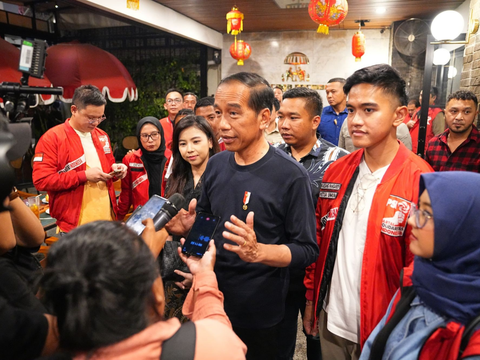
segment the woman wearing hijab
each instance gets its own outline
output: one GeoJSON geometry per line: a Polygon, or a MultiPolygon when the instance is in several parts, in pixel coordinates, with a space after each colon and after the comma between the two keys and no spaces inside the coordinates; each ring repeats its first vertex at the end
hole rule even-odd
{"type": "Polygon", "coordinates": [[[415,256],[413,266],[404,269],[403,283],[391,302],[386,314],[365,343],[360,360],[375,359],[407,359],[429,360],[480,359],[480,333],[478,319],[480,312],[480,174],[469,172],[438,172],[421,175],[419,206],[413,206],[408,222],[412,227],[410,250],[415,256]]]}
{"type": "Polygon", "coordinates": [[[163,129],[158,119],[151,117],[145,117],[138,122],[136,133],[139,145],[139,149],[129,153],[124,157],[123,162],[128,168],[126,177],[122,179],[121,188],[121,192],[118,204],[118,211],[117,220],[123,220],[131,205],[135,208],[146,203],[150,197],[155,194],[161,196],[163,176],[169,154],[166,154],[165,140],[163,134],[163,129]]]}

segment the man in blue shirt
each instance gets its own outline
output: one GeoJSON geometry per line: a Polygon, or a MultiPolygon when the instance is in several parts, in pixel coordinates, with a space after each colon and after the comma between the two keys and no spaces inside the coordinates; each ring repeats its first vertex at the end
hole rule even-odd
{"type": "Polygon", "coordinates": [[[342,125],[348,114],[346,107],[346,96],[342,89],[346,79],[341,78],[333,78],[328,81],[326,88],[327,100],[330,105],[324,108],[321,117],[321,121],[318,127],[318,131],[322,138],[330,142],[335,145],[338,145],[339,136],[342,125]]]}

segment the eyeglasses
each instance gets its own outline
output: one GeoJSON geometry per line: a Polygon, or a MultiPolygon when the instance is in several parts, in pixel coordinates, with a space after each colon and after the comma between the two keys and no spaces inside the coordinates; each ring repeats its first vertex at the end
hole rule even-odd
{"type": "Polygon", "coordinates": [[[415,219],[415,224],[416,228],[421,229],[426,225],[429,219],[433,219],[433,215],[424,210],[418,209],[416,205],[412,203],[412,207],[410,211],[409,217],[414,215],[415,219]]]}
{"type": "Polygon", "coordinates": [[[95,118],[87,117],[88,121],[88,123],[92,125],[97,122],[98,122],[99,125],[102,121],[106,120],[106,116],[104,115],[100,116],[102,117],[95,118]]]}
{"type": "Polygon", "coordinates": [[[140,136],[142,140],[147,141],[148,141],[150,137],[153,141],[154,141],[158,139],[159,138],[160,132],[156,131],[158,132],[153,132],[150,134],[141,134],[140,136]]]}
{"type": "Polygon", "coordinates": [[[168,99],[167,98],[166,103],[171,104],[174,102],[178,104],[182,102],[182,99],[180,98],[177,98],[173,99],[168,99]]]}

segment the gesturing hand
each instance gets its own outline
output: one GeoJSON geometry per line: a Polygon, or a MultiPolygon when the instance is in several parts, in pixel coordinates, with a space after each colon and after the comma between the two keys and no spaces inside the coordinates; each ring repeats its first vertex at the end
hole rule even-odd
{"type": "Polygon", "coordinates": [[[174,270],[175,273],[185,278],[184,279],[184,280],[177,282],[174,283],[180,288],[184,290],[189,289],[191,288],[193,281],[193,277],[191,273],[186,273],[181,271],[177,269],[178,270],[174,270]]]}
{"type": "Polygon", "coordinates": [[[197,202],[195,198],[190,201],[189,206],[189,210],[180,209],[177,215],[167,223],[165,227],[170,234],[185,236],[191,228],[195,220],[196,214],[195,210],[197,202]]]}
{"type": "Polygon", "coordinates": [[[254,229],[254,212],[249,212],[246,219],[246,223],[242,221],[233,215],[230,218],[231,222],[227,221],[225,222],[225,226],[228,231],[224,231],[222,234],[224,238],[232,241],[238,245],[224,244],[224,248],[237,254],[244,261],[253,263],[256,262],[260,262],[259,250],[260,250],[254,229]]]}

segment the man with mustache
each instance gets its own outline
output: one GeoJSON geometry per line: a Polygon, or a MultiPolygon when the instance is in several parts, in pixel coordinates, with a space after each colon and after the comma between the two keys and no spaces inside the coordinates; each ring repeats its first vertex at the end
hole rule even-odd
{"type": "Polygon", "coordinates": [[[435,171],[447,171],[455,170],[480,172],[480,137],[479,132],[473,123],[478,114],[478,100],[474,93],[461,90],[449,95],[445,111],[445,118],[448,128],[441,134],[431,139],[427,146],[426,157],[426,161],[433,167],[435,171]]]}

